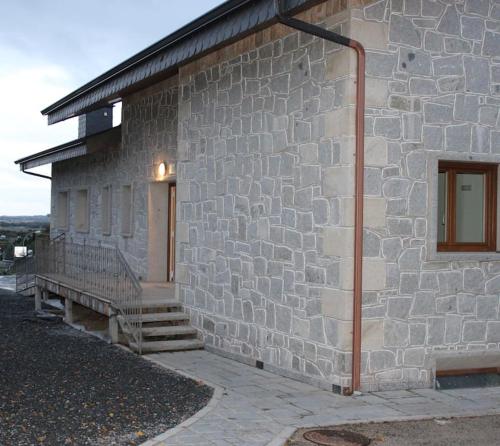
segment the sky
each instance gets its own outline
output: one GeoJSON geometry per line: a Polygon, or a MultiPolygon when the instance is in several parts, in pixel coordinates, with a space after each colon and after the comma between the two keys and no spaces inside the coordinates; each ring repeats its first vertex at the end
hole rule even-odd
{"type": "MultiPolygon", "coordinates": [[[[0,0],[0,120],[0,215],[23,215],[48,214],[50,210],[50,181],[23,174],[14,161],[25,156],[77,138],[77,119],[72,119],[49,126],[45,117],[40,114],[41,110],[147,46],[162,38],[221,3],[220,0],[0,0]]],[[[33,171],[50,175],[50,166],[44,166],[33,171]]]]}

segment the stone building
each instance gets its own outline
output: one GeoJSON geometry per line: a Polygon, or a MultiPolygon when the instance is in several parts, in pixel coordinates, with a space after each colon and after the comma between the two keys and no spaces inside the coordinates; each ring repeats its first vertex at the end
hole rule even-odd
{"type": "MultiPolygon", "coordinates": [[[[122,100],[122,126],[80,139],[109,139],[79,153],[73,146],[41,159],[52,164],[52,236],[65,232],[77,241],[117,245],[142,282],[175,282],[175,294],[207,349],[279,373],[339,390],[352,386],[354,256],[356,55],[351,49],[277,23],[275,5],[272,0],[229,1],[44,110],[51,124],[77,115],[91,119],[92,111],[122,100]],[[175,251],[167,242],[175,230],[175,251]]],[[[295,0],[286,2],[286,13],[361,42],[366,52],[366,83],[361,364],[361,390],[431,387],[439,367],[478,369],[500,366],[500,261],[497,218],[497,167],[500,162],[500,2],[496,0],[295,0]]],[[[38,154],[19,161],[23,170],[33,166],[38,154]]]]}

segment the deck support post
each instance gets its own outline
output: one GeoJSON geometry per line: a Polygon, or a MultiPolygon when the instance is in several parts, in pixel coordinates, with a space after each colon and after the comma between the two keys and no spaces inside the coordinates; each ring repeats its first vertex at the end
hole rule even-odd
{"type": "Polygon", "coordinates": [[[65,319],[64,319],[66,323],[71,324],[74,322],[73,313],[73,301],[67,298],[65,298],[65,306],[64,304],[65,310],[65,319]]]}
{"type": "Polygon", "coordinates": [[[43,291],[42,289],[42,300],[43,302],[47,302],[49,297],[49,293],[48,290],[44,289],[43,291]]]}
{"type": "Polygon", "coordinates": [[[109,316],[108,323],[108,333],[112,344],[115,344],[119,342],[119,330],[117,316],[116,314],[112,314],[109,316]]]}
{"type": "Polygon", "coordinates": [[[35,286],[35,311],[41,311],[42,309],[42,290],[40,286],[35,286]]]}

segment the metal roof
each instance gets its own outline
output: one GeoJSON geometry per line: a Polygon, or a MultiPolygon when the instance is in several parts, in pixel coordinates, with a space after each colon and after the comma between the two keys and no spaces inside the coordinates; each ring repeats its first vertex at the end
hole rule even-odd
{"type": "MultiPolygon", "coordinates": [[[[101,75],[43,110],[42,114],[47,115],[49,125],[86,112],[120,97],[121,92],[136,89],[152,78],[172,72],[179,66],[208,52],[276,22],[276,13],[274,0],[229,0],[207,13],[101,75]]],[[[294,13],[311,6],[324,0],[285,0],[287,12],[294,13]]]]}
{"type": "Polygon", "coordinates": [[[28,156],[15,161],[15,164],[19,164],[22,171],[43,165],[82,156],[113,144],[119,142],[121,133],[121,125],[113,128],[109,129],[68,142],[28,156]]]}

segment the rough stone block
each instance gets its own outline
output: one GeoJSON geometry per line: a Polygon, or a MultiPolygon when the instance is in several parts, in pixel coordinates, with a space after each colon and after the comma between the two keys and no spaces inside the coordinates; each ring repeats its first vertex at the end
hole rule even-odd
{"type": "Polygon", "coordinates": [[[398,43],[411,46],[418,48],[422,47],[422,39],[421,32],[413,23],[409,18],[391,13],[389,27],[389,40],[393,43],[398,43]]]}
{"type": "Polygon", "coordinates": [[[404,351],[404,357],[403,364],[406,366],[422,367],[424,365],[425,357],[425,348],[411,348],[404,351]]]}
{"type": "Polygon", "coordinates": [[[487,342],[495,343],[499,343],[500,341],[500,321],[491,321],[487,323],[487,331],[486,338],[487,342]]]}
{"type": "Polygon", "coordinates": [[[486,339],[486,322],[482,321],[465,321],[463,325],[463,333],[462,338],[463,342],[484,342],[486,339]]]}
{"type": "Polygon", "coordinates": [[[471,92],[471,93],[488,94],[490,89],[489,81],[490,77],[488,60],[483,58],[464,56],[463,62],[465,67],[466,87],[467,91],[471,92]]]}
{"type": "Polygon", "coordinates": [[[387,315],[391,318],[395,319],[406,320],[408,317],[413,300],[413,298],[409,297],[392,297],[387,300],[388,304],[387,315]]]}
{"type": "Polygon", "coordinates": [[[447,34],[455,35],[459,36],[461,32],[461,28],[459,15],[457,10],[455,4],[447,5],[445,12],[442,17],[438,25],[437,30],[442,33],[447,34]]]}
{"type": "Polygon", "coordinates": [[[471,128],[470,124],[464,124],[458,125],[448,126],[445,131],[446,137],[446,150],[452,151],[465,152],[470,151],[471,147],[471,128]]]}
{"type": "Polygon", "coordinates": [[[387,319],[384,323],[384,347],[406,347],[409,343],[409,326],[407,322],[403,322],[387,319]]]}
{"type": "MultiPolygon", "coordinates": [[[[373,228],[380,228],[385,226],[386,208],[386,201],[384,198],[366,197],[364,200],[364,227],[373,228]]],[[[354,226],[354,198],[349,197],[342,200],[343,206],[343,222],[345,226],[354,226]]]]}
{"type": "Polygon", "coordinates": [[[372,351],[370,355],[369,367],[369,371],[373,373],[377,373],[377,377],[378,376],[385,372],[382,371],[392,369],[396,366],[396,358],[395,354],[391,351],[388,350],[372,351]]]}

